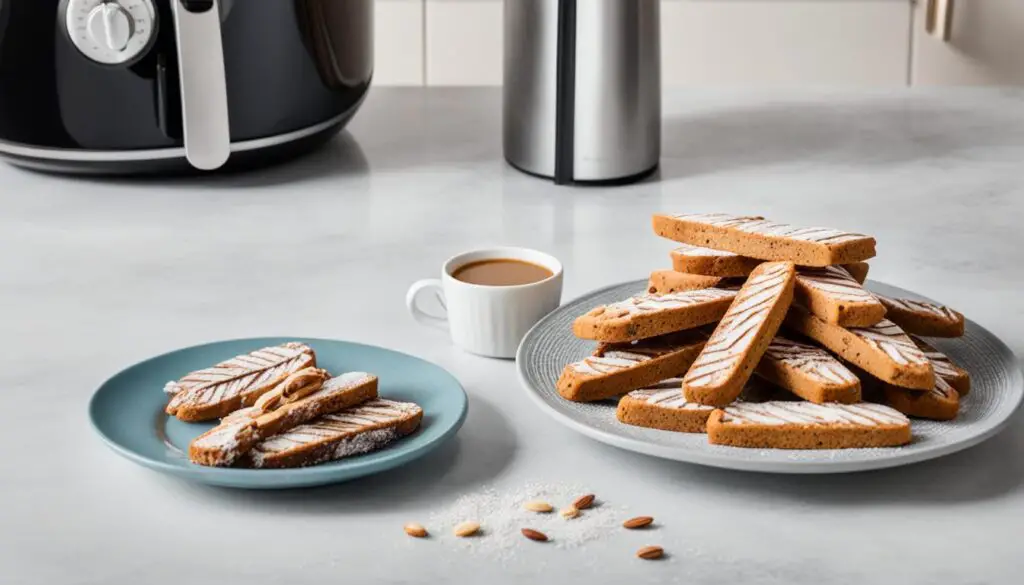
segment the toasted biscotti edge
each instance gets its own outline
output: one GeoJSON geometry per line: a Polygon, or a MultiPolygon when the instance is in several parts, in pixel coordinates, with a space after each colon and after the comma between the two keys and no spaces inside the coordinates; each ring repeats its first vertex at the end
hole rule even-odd
{"type": "Polygon", "coordinates": [[[705,433],[707,419],[714,410],[693,410],[669,409],[650,404],[647,400],[634,398],[627,394],[620,399],[616,411],[616,417],[618,421],[629,425],[675,432],[692,433],[705,433]]]}

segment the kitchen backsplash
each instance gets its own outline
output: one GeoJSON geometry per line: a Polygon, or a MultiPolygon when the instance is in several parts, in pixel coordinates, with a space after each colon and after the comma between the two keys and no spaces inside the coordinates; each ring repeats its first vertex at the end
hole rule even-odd
{"type": "MultiPolygon", "coordinates": [[[[663,84],[667,85],[760,86],[810,85],[896,87],[911,84],[1018,84],[1024,82],[1024,61],[1004,58],[1019,48],[1018,40],[1024,33],[1024,2],[997,0],[974,0],[957,2],[953,41],[944,44],[924,33],[925,0],[662,0],[663,84]]],[[[376,83],[383,85],[498,85],[502,82],[503,0],[377,0],[376,27],[376,83]]]]}

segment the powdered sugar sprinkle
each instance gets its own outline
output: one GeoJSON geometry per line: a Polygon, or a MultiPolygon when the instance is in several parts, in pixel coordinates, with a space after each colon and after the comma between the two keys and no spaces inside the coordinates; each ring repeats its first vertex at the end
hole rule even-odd
{"type": "Polygon", "coordinates": [[[560,516],[557,510],[570,505],[576,498],[589,492],[585,487],[575,486],[535,484],[531,483],[512,491],[487,488],[459,497],[451,506],[431,516],[432,534],[453,548],[491,556],[503,562],[511,560],[521,548],[539,545],[525,539],[519,531],[525,526],[543,532],[551,540],[545,545],[560,548],[574,548],[612,534],[621,521],[622,511],[601,500],[599,493],[593,507],[581,511],[578,517],[567,519],[560,516]],[[479,535],[468,538],[457,538],[452,533],[452,528],[463,521],[476,521],[482,526],[479,535]],[[524,504],[532,500],[541,500],[551,504],[556,512],[541,514],[524,509],[524,504]]]}

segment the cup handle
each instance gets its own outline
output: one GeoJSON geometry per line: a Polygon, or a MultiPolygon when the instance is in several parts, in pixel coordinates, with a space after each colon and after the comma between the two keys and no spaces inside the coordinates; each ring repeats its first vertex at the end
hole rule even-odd
{"type": "Polygon", "coordinates": [[[417,302],[421,295],[429,291],[433,291],[438,300],[447,312],[441,281],[437,279],[427,279],[418,281],[411,286],[406,297],[406,303],[409,310],[414,319],[419,323],[441,329],[448,329],[448,323],[447,315],[443,316],[438,316],[432,315],[422,310],[419,306],[417,302]]]}

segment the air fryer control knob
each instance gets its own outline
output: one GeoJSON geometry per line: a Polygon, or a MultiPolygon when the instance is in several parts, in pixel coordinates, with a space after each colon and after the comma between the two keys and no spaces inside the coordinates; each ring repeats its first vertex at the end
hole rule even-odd
{"type": "Polygon", "coordinates": [[[92,10],[88,18],[87,31],[94,44],[102,46],[111,51],[119,52],[125,49],[133,34],[134,22],[125,9],[115,2],[105,2],[92,10]]]}
{"type": "Polygon", "coordinates": [[[156,11],[152,0],[64,0],[65,21],[69,38],[81,53],[95,62],[110,65],[126,64],[136,60],[145,54],[155,38],[157,22],[156,11]]]}

